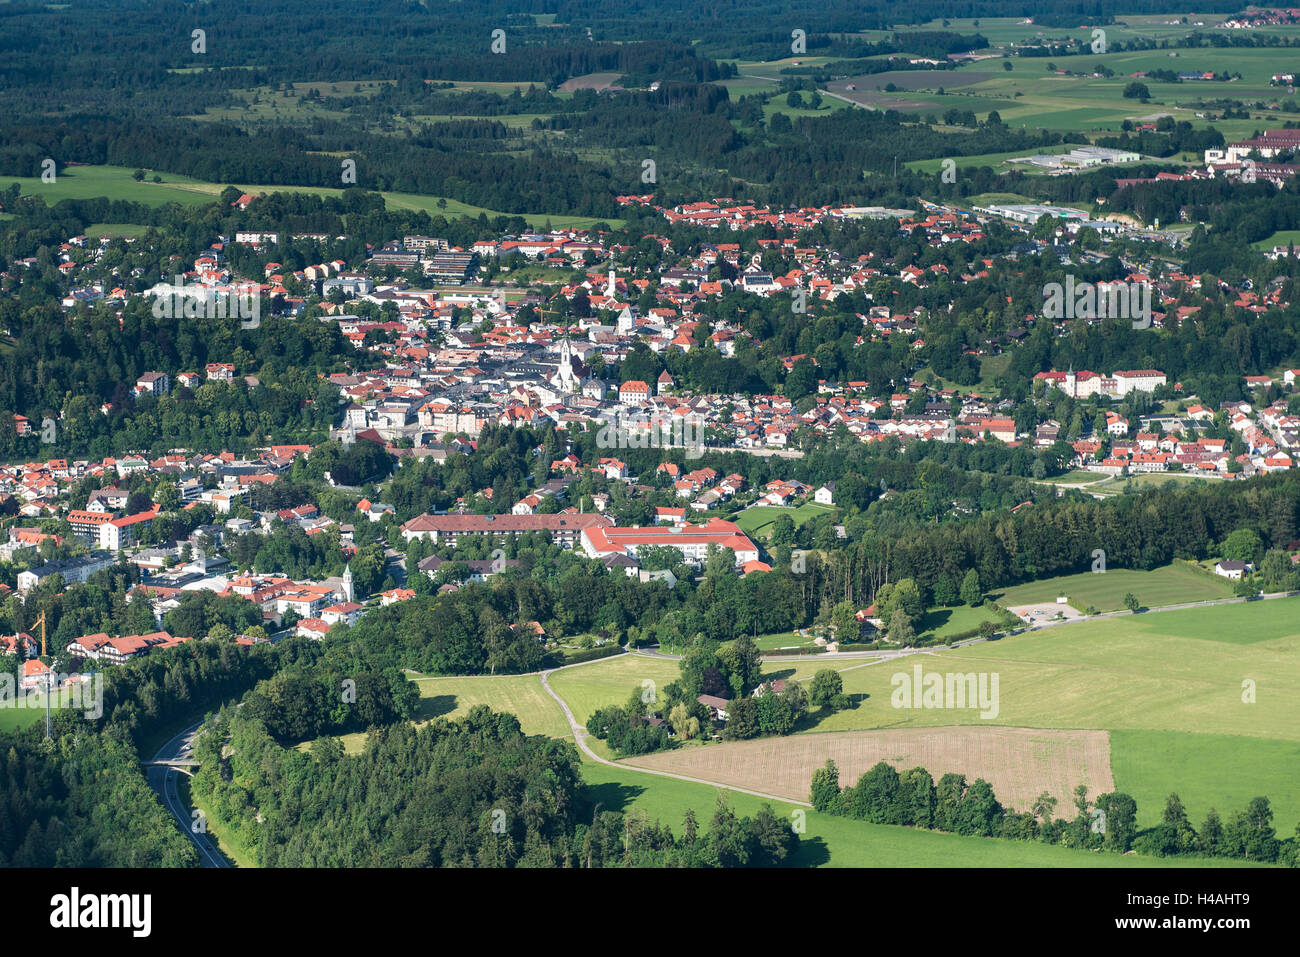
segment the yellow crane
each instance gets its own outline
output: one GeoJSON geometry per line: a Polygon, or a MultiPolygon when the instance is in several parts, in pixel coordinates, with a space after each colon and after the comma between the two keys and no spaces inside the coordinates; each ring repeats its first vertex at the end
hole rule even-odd
{"type": "Polygon", "coordinates": [[[45,612],[43,609],[37,620],[33,622],[33,627],[39,625],[41,629],[41,657],[47,656],[46,635],[46,617],[45,612]]]}

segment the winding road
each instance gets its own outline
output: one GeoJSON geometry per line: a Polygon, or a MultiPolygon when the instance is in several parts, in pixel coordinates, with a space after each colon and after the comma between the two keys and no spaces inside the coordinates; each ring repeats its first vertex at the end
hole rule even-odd
{"type": "Polygon", "coordinates": [[[747,794],[782,804],[792,804],[811,808],[810,803],[755,790],[738,787],[676,773],[644,768],[612,761],[595,753],[587,743],[588,730],[577,722],[570,708],[564,700],[550,685],[548,677],[556,671],[579,667],[608,659],[597,659],[540,672],[541,682],[545,690],[560,706],[570,726],[575,742],[581,751],[593,762],[625,770],[666,777],[747,794]]]}
{"type": "MultiPolygon", "coordinates": [[[[164,805],[171,813],[181,831],[189,837],[198,850],[202,867],[215,868],[228,868],[232,865],[218,852],[206,832],[197,834],[193,829],[194,818],[190,810],[181,799],[178,788],[178,772],[176,768],[163,765],[151,764],[146,767],[146,775],[150,785],[160,797],[164,805]]],[[[186,760],[192,758],[193,737],[203,722],[199,722],[180,732],[161,747],[153,758],[153,762],[186,760]]]]}

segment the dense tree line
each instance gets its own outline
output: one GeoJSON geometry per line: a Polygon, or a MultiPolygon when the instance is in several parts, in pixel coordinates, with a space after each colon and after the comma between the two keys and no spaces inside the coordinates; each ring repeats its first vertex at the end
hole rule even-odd
{"type": "Polygon", "coordinates": [[[38,728],[0,734],[0,867],[61,867],[98,868],[197,867],[199,854],[149,788],[132,749],[109,735],[91,732],[83,725],[49,743],[43,741],[38,728]]]}
{"type": "Polygon", "coordinates": [[[681,837],[635,813],[622,815],[590,806],[582,785],[578,753],[572,743],[522,734],[517,718],[478,706],[459,722],[437,719],[419,728],[399,723],[371,735],[360,755],[346,755],[335,738],[320,738],[307,753],[281,748],[252,714],[226,712],[200,736],[196,749],[202,763],[194,791],[255,855],[261,866],[439,866],[462,867],[569,866],[773,866],[789,863],[799,844],[798,836],[767,807],[754,818],[739,818],[721,804],[706,832],[689,815],[681,837]]]}
{"type": "Polygon", "coordinates": [[[1003,807],[985,779],[968,783],[964,775],[948,772],[936,783],[926,769],[917,767],[901,773],[883,760],[861,776],[855,785],[840,789],[840,771],[830,760],[811,777],[811,801],[815,810],[879,824],[899,825],[976,836],[1040,841],[1072,847],[1125,853],[1131,850],[1156,856],[1195,855],[1224,857],[1300,866],[1300,826],[1295,837],[1278,839],[1272,824],[1273,813],[1267,797],[1257,797],[1224,824],[1215,809],[1210,810],[1200,833],[1193,828],[1177,794],[1168,797],[1160,825],[1144,830],[1137,825],[1137,801],[1123,792],[1104,793],[1089,801],[1086,786],[1080,785],[1074,792],[1075,817],[1054,817],[1057,799],[1044,792],[1035,800],[1032,810],[1018,813],[1003,807]]]}

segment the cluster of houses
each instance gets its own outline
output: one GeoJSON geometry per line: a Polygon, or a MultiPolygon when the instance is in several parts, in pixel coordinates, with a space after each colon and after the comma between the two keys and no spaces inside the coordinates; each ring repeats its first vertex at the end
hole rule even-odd
{"type": "Polygon", "coordinates": [[[292,465],[295,456],[311,451],[308,445],[275,445],[259,451],[254,458],[236,456],[232,453],[171,453],[152,459],[141,456],[106,457],[98,461],[55,459],[0,466],[0,501],[13,496],[20,518],[41,518],[68,513],[70,523],[87,544],[115,551],[130,546],[146,531],[156,512],[125,513],[129,494],[112,483],[138,473],[152,479],[161,478],[176,484],[182,505],[206,503],[219,513],[228,513],[255,485],[273,482],[292,465]],[[89,497],[85,508],[67,511],[64,499],[73,483],[95,478],[107,483],[89,497]]]}
{"type": "Polygon", "coordinates": [[[1228,143],[1222,148],[1207,149],[1204,153],[1204,161],[1211,176],[1223,176],[1233,179],[1251,179],[1257,181],[1270,181],[1280,188],[1300,170],[1300,164],[1275,162],[1281,156],[1294,156],[1300,148],[1300,129],[1267,129],[1255,138],[1228,143]]]}

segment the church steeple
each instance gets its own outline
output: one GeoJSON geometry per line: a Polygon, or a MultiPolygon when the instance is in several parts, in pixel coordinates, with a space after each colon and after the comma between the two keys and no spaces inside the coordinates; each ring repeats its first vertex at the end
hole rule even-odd
{"type": "Polygon", "coordinates": [[[579,384],[579,378],[576,371],[573,350],[567,333],[561,343],[559,365],[554,381],[555,386],[567,392],[577,392],[579,384]]]}

